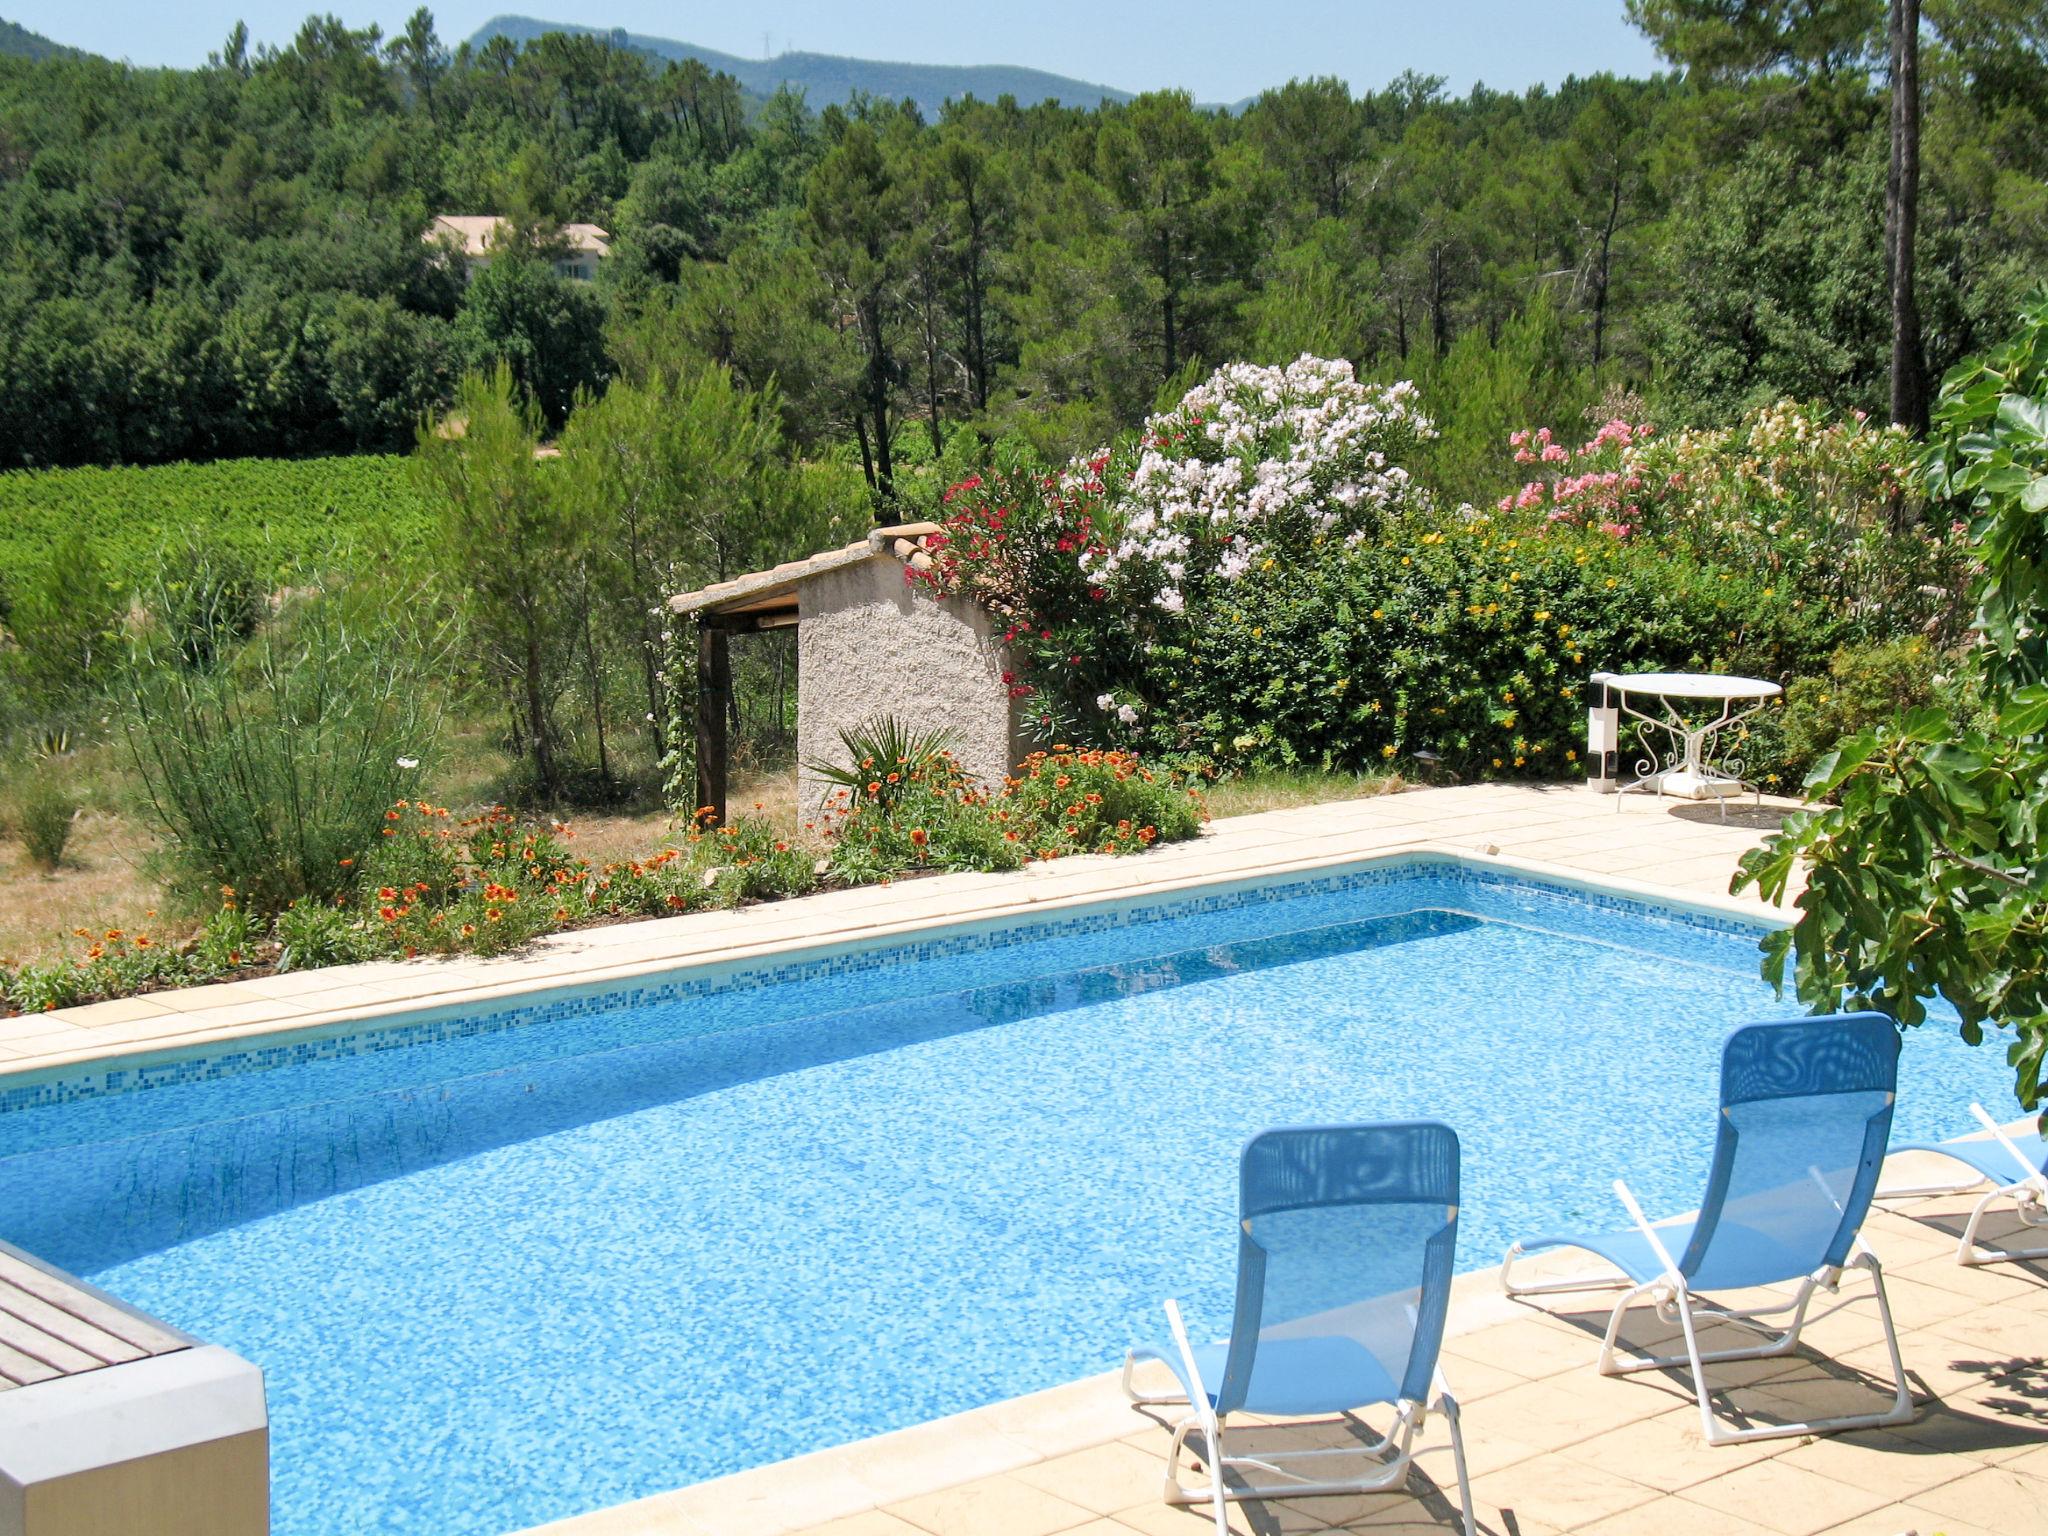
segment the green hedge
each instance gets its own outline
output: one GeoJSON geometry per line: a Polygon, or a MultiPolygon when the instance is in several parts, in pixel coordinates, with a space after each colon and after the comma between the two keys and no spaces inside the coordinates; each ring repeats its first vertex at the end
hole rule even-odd
{"type": "Polygon", "coordinates": [[[1593,670],[1727,669],[1778,680],[1824,670],[1849,621],[1749,574],[1697,564],[1672,548],[1561,528],[1520,535],[1483,524],[1394,529],[1386,542],[1248,575],[1201,616],[1187,647],[1156,650],[1146,671],[1166,693],[1150,724],[1155,744],[1249,766],[1368,767],[1431,750],[1461,775],[1562,778],[1580,772],[1586,679],[1593,670]]]}

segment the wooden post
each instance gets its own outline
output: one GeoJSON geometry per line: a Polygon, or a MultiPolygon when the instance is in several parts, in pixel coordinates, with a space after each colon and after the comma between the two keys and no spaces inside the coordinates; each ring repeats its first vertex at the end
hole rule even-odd
{"type": "Polygon", "coordinates": [[[708,615],[699,617],[697,658],[696,743],[696,796],[698,808],[711,807],[721,825],[726,820],[728,748],[727,727],[731,689],[727,631],[708,615]]]}

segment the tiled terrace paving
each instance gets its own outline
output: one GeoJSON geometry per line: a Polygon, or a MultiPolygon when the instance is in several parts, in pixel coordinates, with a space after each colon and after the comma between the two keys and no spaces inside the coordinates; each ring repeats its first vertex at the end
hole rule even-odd
{"type": "MultiPolygon", "coordinates": [[[[1443,1370],[1461,1402],[1478,1527],[1492,1536],[1737,1536],[1750,1532],[1790,1536],[2021,1536],[2048,1528],[2048,1265],[1961,1268],[1953,1260],[1965,1200],[1916,1204],[1913,1219],[1880,1213],[1866,1231],[1883,1262],[1919,1417],[1899,1429],[1707,1447],[1687,1384],[1678,1375],[1601,1378],[1593,1368],[1606,1307],[1570,1296],[1546,1298],[1553,1310],[1504,1298],[1491,1271],[1462,1276],[1455,1291],[1443,1370]]],[[[1214,1527],[1207,1507],[1174,1508],[1161,1501],[1164,1422],[1125,1402],[1113,1374],[546,1527],[549,1536],[957,1536],[1206,1536],[1214,1527]]],[[[1882,1347],[1873,1308],[1859,1304],[1809,1330],[1814,1349],[1785,1360],[1716,1368],[1721,1409],[1747,1423],[1787,1422],[1884,1406],[1882,1347]]],[[[1408,1492],[1231,1505],[1231,1530],[1241,1536],[1328,1532],[1396,1536],[1458,1532],[1447,1439],[1433,1420],[1408,1492]]],[[[1667,1334],[1645,1313],[1623,1339],[1667,1353],[1667,1334]]],[[[1323,1444],[1350,1432],[1332,1425],[1323,1444]]]]}
{"type": "MultiPolygon", "coordinates": [[[[1550,1313],[1503,1297],[1490,1270],[1458,1280],[1444,1368],[1464,1411],[1478,1522],[1492,1536],[1690,1536],[1695,1533],[2011,1536],[2048,1529],[2048,1265],[1962,1269],[1952,1261],[1962,1199],[1876,1217],[1868,1233],[1884,1264],[1921,1415],[1900,1430],[1707,1448],[1685,1383],[1673,1377],[1600,1378],[1595,1372],[1601,1297],[1549,1297],[1550,1313]]],[[[1125,861],[1077,859],[1010,876],[957,876],[569,935],[503,961],[347,967],[0,1023],[0,1079],[87,1058],[319,1027],[427,1006],[468,1005],[546,987],[614,979],[677,966],[1296,868],[1418,847],[1487,855],[1654,889],[1658,895],[1756,909],[1724,895],[1736,857],[1760,836],[1757,817],[1632,798],[1623,808],[1581,791],[1469,785],[1219,821],[1200,841],[1125,861]]],[[[1206,1510],[1172,1509],[1160,1500],[1166,1429],[1123,1399],[1112,1374],[559,1523],[549,1536],[1195,1536],[1214,1529],[1206,1510]]],[[[1874,1312],[1862,1304],[1810,1330],[1817,1354],[1732,1369],[1723,1406],[1756,1422],[1844,1412],[1878,1392],[1857,1370],[1883,1367],[1874,1312]]],[[[1436,1480],[1454,1486],[1440,1425],[1432,1423],[1410,1492],[1231,1506],[1236,1533],[1423,1533],[1459,1529],[1436,1480]]]]}

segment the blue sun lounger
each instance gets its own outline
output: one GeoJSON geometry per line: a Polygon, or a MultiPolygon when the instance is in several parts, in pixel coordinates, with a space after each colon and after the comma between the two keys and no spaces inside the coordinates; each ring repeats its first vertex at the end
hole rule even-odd
{"type": "Polygon", "coordinates": [[[1172,1343],[1131,1349],[1125,1365],[1124,1388],[1137,1403],[1188,1403],[1169,1448],[1166,1499],[1173,1504],[1211,1503],[1219,1536],[1227,1531],[1226,1500],[1393,1490],[1404,1485],[1427,1409],[1440,1406],[1449,1430],[1466,1536],[1474,1532],[1457,1407],[1437,1366],[1454,1266],[1460,1171],[1459,1139],[1446,1124],[1413,1122],[1267,1130],[1249,1140],[1241,1155],[1238,1282],[1230,1338],[1201,1348],[1191,1347],[1177,1302],[1165,1302],[1172,1343]],[[1228,1416],[1241,1412],[1280,1417],[1328,1417],[1383,1404],[1396,1410],[1384,1437],[1369,1443],[1233,1456],[1225,1440],[1228,1416]],[[1180,1392],[1146,1393],[1135,1387],[1133,1368],[1145,1360],[1163,1363],[1178,1379],[1180,1392]],[[1208,1487],[1189,1489],[1179,1481],[1183,1455],[1196,1432],[1208,1487]],[[1363,1459],[1365,1470],[1344,1477],[1344,1463],[1363,1459]],[[1253,1470],[1279,1479],[1259,1484],[1244,1479],[1253,1470]]]}
{"type": "MultiPolygon", "coordinates": [[[[1742,1026],[1731,1033],[1723,1048],[1717,1137],[1707,1187],[1696,1216],[1650,1223],[1623,1180],[1612,1186],[1634,1225],[1623,1231],[1532,1239],[1511,1245],[1503,1262],[1502,1286],[1515,1297],[1608,1287],[1624,1290],[1606,1328],[1598,1367],[1604,1375],[1689,1367],[1706,1439],[1713,1445],[1904,1423],[1914,1414],[1878,1261],[1858,1237],[1879,1176],[1894,1108],[1899,1040],[1895,1025],[1881,1014],[1865,1013],[1742,1026]],[[1712,1409],[1705,1367],[1717,1363],[1778,1357],[1795,1351],[1815,1290],[1835,1291],[1849,1268],[1868,1270],[1890,1358],[1895,1395],[1884,1410],[1795,1424],[1730,1427],[1712,1409]],[[1687,1348],[1683,1356],[1616,1358],[1615,1342],[1626,1311],[1646,1298],[1668,1319],[1675,1311],[1687,1348]],[[1528,1251],[1573,1246],[1601,1257],[1618,1272],[1516,1284],[1512,1267],[1528,1251]],[[1789,1285],[1789,1301],[1734,1309],[1707,1302],[1701,1293],[1789,1285]],[[1702,1351],[1697,1335],[1701,1322],[1729,1324],[1764,1337],[1758,1345],[1702,1351]]],[[[1852,1304],[1851,1296],[1832,1305],[1821,1317],[1852,1304]]]]}
{"type": "Polygon", "coordinates": [[[2048,1245],[2029,1248],[1995,1247],[1981,1244],[1977,1233],[1985,1217],[2000,1200],[2012,1199],[2019,1220],[2028,1228],[2048,1228],[2048,1141],[2034,1133],[2008,1134],[1980,1103],[1969,1107],[1990,1138],[1904,1146],[1894,1151],[1935,1153],[1962,1163],[1973,1171],[1970,1178],[1948,1183],[1880,1190],[1876,1198],[1886,1201],[1967,1193],[1989,1180],[1991,1187],[1974,1206],[1959,1240],[1957,1261],[1967,1266],[2048,1257],[2048,1245]]]}

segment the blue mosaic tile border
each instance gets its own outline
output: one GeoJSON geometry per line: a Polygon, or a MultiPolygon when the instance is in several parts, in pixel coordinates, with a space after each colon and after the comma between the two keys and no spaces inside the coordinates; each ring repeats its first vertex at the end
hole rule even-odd
{"type": "Polygon", "coordinates": [[[1336,895],[1412,880],[1418,873],[1473,888],[1533,892],[1574,902],[1606,913],[1757,939],[1775,926],[1764,920],[1702,911],[1434,854],[1397,854],[1341,873],[1303,878],[1278,877],[1195,896],[1170,896],[1149,904],[1137,896],[1065,917],[1032,918],[909,941],[874,940],[828,955],[764,964],[740,962],[635,985],[598,989],[528,1004],[371,1023],[361,1030],[122,1065],[120,1061],[0,1090],[0,1114],[365,1054],[395,1050],[599,1014],[815,981],[836,976],[1308,897],[1336,895]]]}

